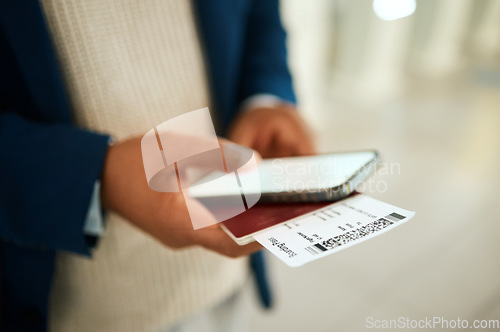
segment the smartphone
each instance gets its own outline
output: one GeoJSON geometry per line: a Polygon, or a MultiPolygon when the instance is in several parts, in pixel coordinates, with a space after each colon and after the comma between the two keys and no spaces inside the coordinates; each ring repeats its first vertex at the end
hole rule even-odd
{"type": "MultiPolygon", "coordinates": [[[[242,191],[241,196],[261,195],[259,201],[253,206],[242,213],[220,223],[220,227],[240,246],[254,241],[253,236],[273,226],[291,221],[303,215],[320,209],[334,202],[345,198],[354,193],[356,187],[373,173],[380,158],[376,150],[335,153],[330,153],[311,156],[266,159],[262,160],[257,168],[249,172],[237,172],[242,191]],[[253,172],[258,172],[259,181],[255,181],[256,177],[253,172]]],[[[224,209],[223,198],[232,195],[227,189],[231,186],[220,185],[216,187],[193,186],[190,190],[190,196],[197,198],[200,202],[224,209]]],[[[211,174],[213,178],[221,175],[217,175],[211,174]]]]}
{"type": "MultiPolygon", "coordinates": [[[[330,153],[308,156],[267,159],[262,160],[257,168],[251,171],[237,173],[239,182],[245,184],[241,189],[244,195],[260,195],[259,203],[272,202],[332,202],[349,196],[361,182],[365,180],[373,173],[380,158],[378,152],[374,150],[336,153],[330,153]],[[253,172],[258,172],[259,181],[255,181],[256,176],[253,172]]],[[[189,195],[202,201],[219,199],[232,195],[226,188],[231,188],[231,186],[206,187],[196,185],[189,189],[189,195]]],[[[214,177],[214,173],[209,176],[214,177]]]]}

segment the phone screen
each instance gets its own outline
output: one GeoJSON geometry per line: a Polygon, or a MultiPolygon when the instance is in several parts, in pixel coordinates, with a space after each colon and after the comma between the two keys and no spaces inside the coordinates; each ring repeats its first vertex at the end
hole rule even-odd
{"type": "MultiPolygon", "coordinates": [[[[239,182],[245,184],[242,190],[245,194],[265,194],[325,190],[339,186],[343,184],[365,167],[376,161],[378,154],[374,151],[364,151],[360,152],[353,152],[324,154],[312,156],[263,159],[256,170],[245,172],[238,172],[239,182]],[[259,172],[260,183],[248,180],[253,178],[251,172],[259,172]]],[[[225,188],[232,188],[230,183],[226,185],[222,184],[215,186],[199,186],[195,183],[189,190],[191,197],[215,197],[231,195],[225,188]]],[[[213,173],[208,176],[214,178],[220,178],[220,174],[213,173]]],[[[200,182],[205,182],[208,180],[203,178],[200,182]]]]}

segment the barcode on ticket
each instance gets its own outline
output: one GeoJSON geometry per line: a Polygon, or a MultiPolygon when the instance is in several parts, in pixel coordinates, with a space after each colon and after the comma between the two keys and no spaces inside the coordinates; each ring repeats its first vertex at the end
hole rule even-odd
{"type": "Polygon", "coordinates": [[[384,217],[369,223],[366,225],[359,228],[331,238],[327,240],[321,242],[305,248],[308,252],[314,255],[318,254],[322,252],[336,248],[358,239],[359,239],[382,230],[396,223],[401,220],[405,219],[406,217],[397,213],[392,213],[384,217]]]}

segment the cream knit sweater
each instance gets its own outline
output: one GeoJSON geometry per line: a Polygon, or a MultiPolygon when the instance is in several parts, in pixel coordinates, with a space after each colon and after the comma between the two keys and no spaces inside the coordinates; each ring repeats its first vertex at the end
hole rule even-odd
{"type": "MultiPolygon", "coordinates": [[[[204,69],[190,2],[186,0],[41,0],[42,5],[62,70],[77,124],[82,127],[110,134],[117,140],[136,135],[142,135],[154,126],[177,115],[207,106],[209,98],[204,69]]],[[[229,259],[200,248],[170,250],[135,228],[115,214],[110,213],[107,218],[107,232],[101,239],[92,259],[65,253],[58,254],[50,306],[50,330],[58,331],[157,331],[210,307],[223,300],[242,285],[248,273],[247,259],[229,259]]]]}

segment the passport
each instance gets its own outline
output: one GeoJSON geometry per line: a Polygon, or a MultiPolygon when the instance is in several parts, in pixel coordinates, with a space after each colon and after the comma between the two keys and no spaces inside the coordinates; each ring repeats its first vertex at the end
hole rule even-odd
{"type": "Polygon", "coordinates": [[[259,202],[253,207],[241,214],[219,223],[220,227],[239,245],[243,245],[255,241],[253,237],[263,231],[270,227],[278,225],[282,223],[289,222],[296,218],[320,209],[331,204],[331,202],[279,203],[269,203],[259,202]]]}

